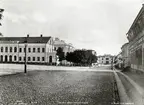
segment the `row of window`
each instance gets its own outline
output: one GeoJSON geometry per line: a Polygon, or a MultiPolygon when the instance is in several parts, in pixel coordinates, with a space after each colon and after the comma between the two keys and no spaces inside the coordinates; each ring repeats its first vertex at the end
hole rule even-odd
{"type": "MultiPolygon", "coordinates": [[[[29,61],[40,61],[40,58],[41,58],[41,61],[45,61],[45,58],[43,57],[29,57],[26,59],[29,61]]],[[[19,57],[19,61],[22,61],[22,57],[19,57]]],[[[24,62],[25,61],[25,57],[23,57],[24,62]]]]}
{"type": "MultiPolygon", "coordinates": [[[[111,60],[113,58],[106,58],[105,60],[111,60]]],[[[102,60],[104,60],[104,59],[103,57],[102,60]]]]}
{"type": "MultiPolygon", "coordinates": [[[[41,48],[28,48],[28,50],[27,48],[28,52],[39,52],[40,53],[41,52],[41,48]]],[[[4,46],[3,48],[2,46],[0,51],[2,52],[8,52],[8,47],[5,47],[5,51],[4,50],[4,46]]],[[[19,52],[25,52],[26,49],[24,48],[19,48],[19,52]]],[[[9,49],[9,52],[13,52],[13,48],[11,46],[9,49]]],[[[14,47],[14,52],[17,52],[18,51],[17,47],[14,47]]],[[[45,52],[45,48],[42,48],[42,52],[44,53],[45,52]]]]}
{"type": "MultiPolygon", "coordinates": [[[[27,61],[45,61],[45,57],[27,57],[27,61]]],[[[23,61],[25,61],[25,57],[20,57],[14,56],[14,61],[17,61],[19,58],[19,61],[22,61],[23,58],[23,61]]],[[[8,56],[6,55],[7,56],[2,56],[2,54],[0,57],[0,61],[4,61],[5,58],[5,61],[8,61],[8,56]]],[[[12,61],[12,56],[10,55],[9,57],[9,61],[12,62],[13,60],[12,61]]]]}

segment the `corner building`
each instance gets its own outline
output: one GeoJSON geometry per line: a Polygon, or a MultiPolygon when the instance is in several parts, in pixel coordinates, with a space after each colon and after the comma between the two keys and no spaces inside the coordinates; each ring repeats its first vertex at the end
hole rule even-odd
{"type": "Polygon", "coordinates": [[[134,21],[129,30],[127,34],[127,37],[129,41],[129,49],[130,59],[130,63],[131,69],[135,71],[135,70],[138,71],[144,71],[144,5],[143,5],[137,16],[134,21]]]}

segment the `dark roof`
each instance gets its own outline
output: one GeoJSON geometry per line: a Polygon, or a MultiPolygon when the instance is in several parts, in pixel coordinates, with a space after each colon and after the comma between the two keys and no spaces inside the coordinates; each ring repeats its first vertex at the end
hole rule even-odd
{"type": "Polygon", "coordinates": [[[19,43],[25,43],[26,39],[27,39],[27,43],[47,43],[50,39],[52,37],[0,37],[0,41],[19,41],[19,43]]]}

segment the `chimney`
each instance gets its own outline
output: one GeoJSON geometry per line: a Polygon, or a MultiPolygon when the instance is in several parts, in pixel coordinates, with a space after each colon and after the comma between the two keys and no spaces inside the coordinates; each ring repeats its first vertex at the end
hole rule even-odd
{"type": "Polygon", "coordinates": [[[43,37],[42,33],[40,36],[41,37],[43,37]]]}
{"type": "Polygon", "coordinates": [[[27,34],[27,37],[29,37],[29,34],[27,34]]]}

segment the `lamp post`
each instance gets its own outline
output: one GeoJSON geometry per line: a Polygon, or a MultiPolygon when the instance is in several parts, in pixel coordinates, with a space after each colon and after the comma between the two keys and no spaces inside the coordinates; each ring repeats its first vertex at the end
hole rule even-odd
{"type": "Polygon", "coordinates": [[[113,71],[113,58],[112,56],[111,64],[111,68],[113,71]]]}
{"type": "MultiPolygon", "coordinates": [[[[25,57],[24,58],[26,58],[24,59],[25,60],[25,63],[24,63],[24,73],[27,73],[27,37],[25,38],[25,49],[24,52],[25,52],[25,57]]],[[[28,35],[27,35],[28,36],[28,35]]]]}

